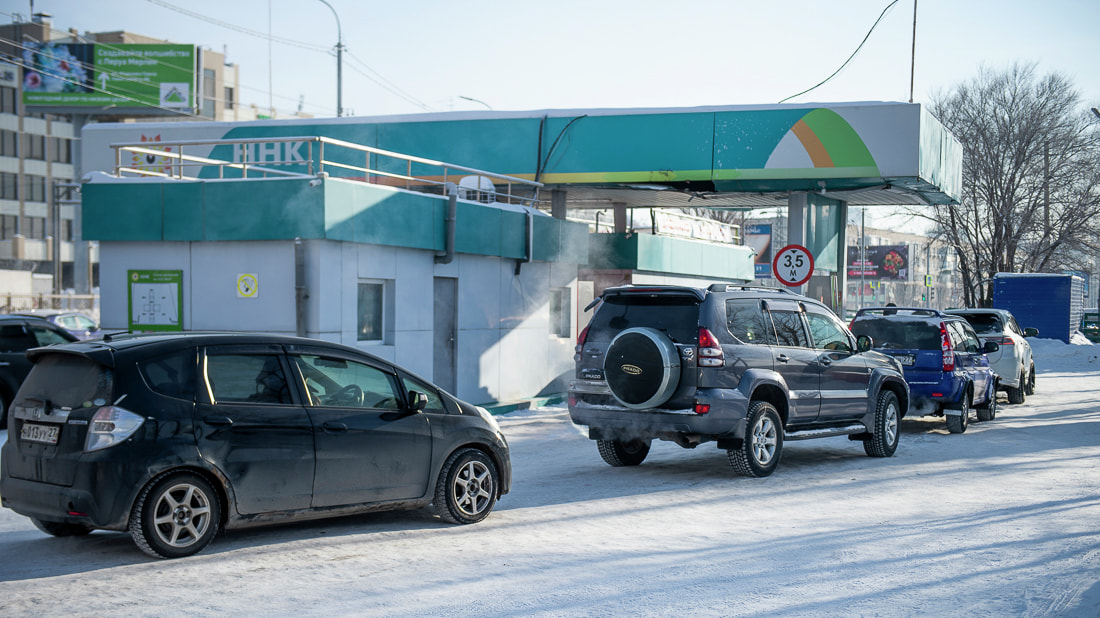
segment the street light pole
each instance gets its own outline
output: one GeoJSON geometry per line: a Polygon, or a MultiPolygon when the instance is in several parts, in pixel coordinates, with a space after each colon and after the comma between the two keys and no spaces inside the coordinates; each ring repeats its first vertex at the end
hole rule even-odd
{"type": "Polygon", "coordinates": [[[343,115],[342,99],[342,52],[344,47],[342,41],[342,31],[339,18],[337,13],[330,3],[325,0],[319,0],[332,11],[337,23],[338,33],[338,42],[336,46],[337,60],[337,116],[340,117],[343,115]]]}

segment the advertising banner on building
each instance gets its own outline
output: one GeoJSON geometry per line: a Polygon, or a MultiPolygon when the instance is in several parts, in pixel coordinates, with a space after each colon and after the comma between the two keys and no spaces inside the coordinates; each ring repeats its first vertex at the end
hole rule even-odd
{"type": "Polygon", "coordinates": [[[745,244],[755,250],[754,264],[756,279],[766,279],[771,278],[772,254],[772,224],[753,224],[745,226],[744,234],[745,244]]]}
{"type": "Polygon", "coordinates": [[[734,226],[719,221],[692,216],[665,210],[652,210],[654,233],[656,234],[731,244],[736,241],[736,231],[734,226]]]}
{"type": "Polygon", "coordinates": [[[848,246],[847,251],[847,261],[848,265],[847,276],[850,280],[861,277],[868,279],[894,281],[909,281],[908,260],[908,245],[882,245],[865,247],[865,258],[860,260],[860,246],[848,246]]]}
{"type": "Polygon", "coordinates": [[[25,105],[34,106],[99,108],[106,107],[147,107],[186,111],[194,107],[196,53],[194,45],[144,44],[85,44],[47,43],[27,43],[24,50],[23,101],[25,105]]]}

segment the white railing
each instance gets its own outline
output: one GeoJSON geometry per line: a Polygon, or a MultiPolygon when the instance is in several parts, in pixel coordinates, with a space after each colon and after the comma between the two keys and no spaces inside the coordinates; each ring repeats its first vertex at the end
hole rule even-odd
{"type": "Polygon", "coordinates": [[[196,180],[213,177],[224,180],[228,171],[233,178],[308,177],[330,176],[444,195],[450,185],[457,185],[461,197],[481,202],[500,201],[512,204],[535,205],[542,183],[455,164],[403,154],[321,136],[296,136],[292,137],[116,143],[111,145],[115,152],[115,176],[132,175],[196,180]],[[196,153],[210,154],[219,145],[232,148],[232,159],[218,159],[196,153]],[[414,166],[433,168],[437,173],[414,173],[414,166]],[[124,154],[131,154],[137,164],[123,165],[124,154]],[[473,178],[473,187],[462,180],[473,178]]]}

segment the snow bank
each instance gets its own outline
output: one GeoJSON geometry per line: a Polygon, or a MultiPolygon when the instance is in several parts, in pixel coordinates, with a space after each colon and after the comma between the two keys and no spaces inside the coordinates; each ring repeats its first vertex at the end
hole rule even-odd
{"type": "Polygon", "coordinates": [[[1072,344],[1067,344],[1059,340],[1040,338],[1027,338],[1033,350],[1033,356],[1036,368],[1039,373],[1055,371],[1060,372],[1091,371],[1100,368],[1100,346],[1094,345],[1079,333],[1075,333],[1071,339],[1072,344]]]}

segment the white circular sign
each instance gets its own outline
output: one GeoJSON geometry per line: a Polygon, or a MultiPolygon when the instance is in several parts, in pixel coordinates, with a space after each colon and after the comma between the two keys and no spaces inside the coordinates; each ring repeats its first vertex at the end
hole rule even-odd
{"type": "Polygon", "coordinates": [[[792,244],[784,247],[777,252],[773,260],[772,271],[777,280],[784,285],[791,287],[801,286],[808,281],[814,271],[814,262],[812,254],[803,246],[792,244]]]}

